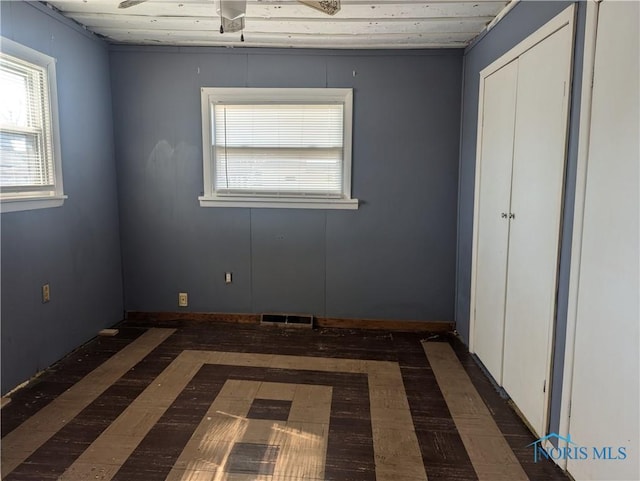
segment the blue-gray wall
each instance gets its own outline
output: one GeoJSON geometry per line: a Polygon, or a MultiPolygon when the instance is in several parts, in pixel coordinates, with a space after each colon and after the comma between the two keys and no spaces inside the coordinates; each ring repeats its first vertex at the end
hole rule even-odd
{"type": "MultiPolygon", "coordinates": [[[[490,32],[465,51],[464,64],[463,108],[461,134],[459,182],[458,217],[458,253],[456,287],[456,326],[463,340],[468,343],[469,331],[471,267],[476,150],[479,83],[479,75],[481,70],[535,31],[573,2],[555,1],[545,2],[519,2],[490,32]]],[[[581,88],[582,64],[586,10],[586,3],[578,2],[574,55],[572,97],[566,173],[564,207],[558,288],[558,308],[556,324],[550,420],[550,431],[558,432],[560,399],[564,361],[570,258],[574,203],[581,88]]]]}
{"type": "Polygon", "coordinates": [[[189,292],[189,310],[240,313],[273,311],[306,312],[319,316],[452,321],[454,313],[457,190],[462,52],[458,50],[377,52],[129,47],[111,48],[111,68],[126,310],[176,311],[178,291],[189,292]],[[203,188],[200,95],[200,87],[353,87],[354,95],[353,195],[362,201],[358,211],[221,208],[200,208],[197,199],[203,188]],[[224,271],[233,271],[233,284],[224,285],[224,271]]]}
{"type": "Polygon", "coordinates": [[[114,162],[108,52],[106,46],[42,5],[19,2],[0,2],[1,35],[57,58],[57,77],[64,191],[69,196],[63,207],[1,214],[1,392],[6,392],[92,337],[101,329],[119,321],[122,316],[122,290],[115,166],[114,162]],[[51,302],[41,304],[41,286],[50,282],[51,302]]]}

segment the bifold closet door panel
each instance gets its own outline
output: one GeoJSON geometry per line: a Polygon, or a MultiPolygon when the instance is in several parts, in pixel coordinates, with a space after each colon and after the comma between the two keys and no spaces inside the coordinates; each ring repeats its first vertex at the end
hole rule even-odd
{"type": "Polygon", "coordinates": [[[516,86],[518,73],[517,59],[494,73],[485,79],[480,158],[477,165],[480,170],[479,201],[478,216],[475,308],[474,351],[498,383],[501,383],[504,324],[504,310],[508,241],[508,221],[505,217],[509,210],[516,94],[516,86]]]}
{"type": "Polygon", "coordinates": [[[519,57],[518,89],[513,162],[510,229],[505,316],[505,343],[503,373],[503,386],[537,433],[544,434],[545,403],[550,367],[550,336],[555,312],[559,238],[565,161],[568,104],[572,47],[571,28],[565,26],[519,57]]]}

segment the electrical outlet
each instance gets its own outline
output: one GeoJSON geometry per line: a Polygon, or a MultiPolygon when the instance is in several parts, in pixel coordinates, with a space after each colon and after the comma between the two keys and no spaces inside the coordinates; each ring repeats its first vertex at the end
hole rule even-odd
{"type": "Polygon", "coordinates": [[[230,272],[226,272],[225,275],[225,283],[228,284],[232,283],[232,273],[230,272]]]}
{"type": "Polygon", "coordinates": [[[188,294],[183,292],[179,293],[178,303],[179,307],[187,307],[188,305],[188,294]]]}
{"type": "Polygon", "coordinates": [[[50,300],[50,288],[49,284],[44,284],[42,287],[42,302],[44,303],[48,303],[50,300]]]}

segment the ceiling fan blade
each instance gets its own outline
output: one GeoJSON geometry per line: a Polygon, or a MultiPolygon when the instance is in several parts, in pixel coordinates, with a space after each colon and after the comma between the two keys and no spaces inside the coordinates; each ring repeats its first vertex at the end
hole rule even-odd
{"type": "Polygon", "coordinates": [[[117,7],[123,9],[128,8],[145,2],[148,0],[123,0],[117,7]]]}
{"type": "Polygon", "coordinates": [[[340,4],[340,0],[297,0],[301,3],[315,9],[320,11],[329,15],[335,15],[341,8],[340,4]]]}

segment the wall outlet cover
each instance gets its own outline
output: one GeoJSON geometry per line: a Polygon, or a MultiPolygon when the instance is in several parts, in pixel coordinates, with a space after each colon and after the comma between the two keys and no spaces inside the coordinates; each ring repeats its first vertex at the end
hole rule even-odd
{"type": "Polygon", "coordinates": [[[50,288],[49,284],[44,284],[42,287],[42,302],[44,303],[48,303],[50,300],[50,288]]]}
{"type": "Polygon", "coordinates": [[[183,292],[182,291],[179,295],[178,303],[179,307],[187,307],[188,305],[188,294],[183,292]]]}

